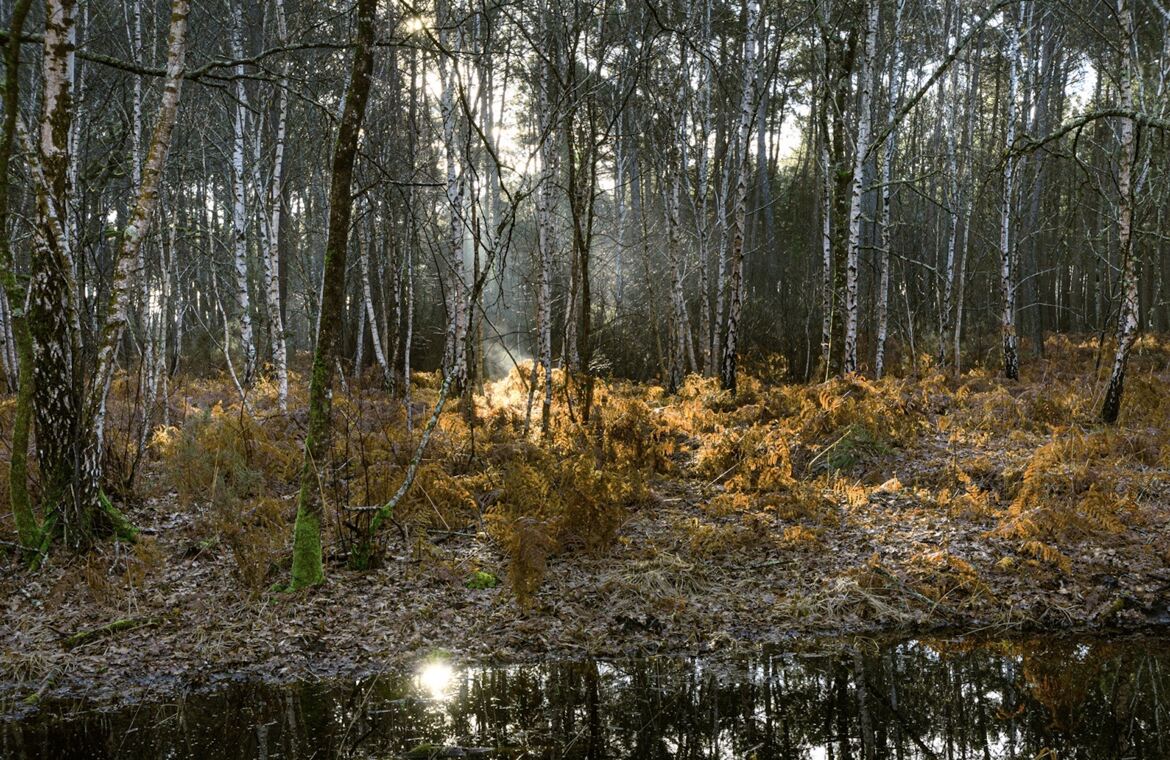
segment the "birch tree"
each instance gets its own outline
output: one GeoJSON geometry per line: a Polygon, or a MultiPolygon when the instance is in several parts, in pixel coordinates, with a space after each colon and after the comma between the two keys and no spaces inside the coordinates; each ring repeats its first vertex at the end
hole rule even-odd
{"type": "MultiPolygon", "coordinates": [[[[265,294],[269,323],[272,363],[278,386],[278,403],[281,411],[288,411],[288,385],[287,348],[281,299],[280,282],[280,243],[284,189],[283,184],[283,170],[289,105],[288,101],[289,79],[287,62],[282,62],[277,87],[277,118],[272,175],[268,195],[269,210],[264,258],[265,294]]],[[[278,44],[286,44],[288,35],[287,24],[284,9],[284,0],[273,0],[278,44]]]]}
{"type": "Polygon", "coordinates": [[[1005,142],[1008,152],[1004,160],[1002,193],[1000,217],[999,264],[1001,307],[1001,333],[1004,377],[1014,380],[1019,378],[1018,338],[1016,324],[1016,280],[1014,262],[1015,257],[1011,229],[1012,218],[1015,160],[1011,153],[1016,137],[1018,117],[1020,38],[1019,26],[1014,19],[1006,18],[1006,55],[1009,67],[1005,142]]]}
{"type": "MultiPolygon", "coordinates": [[[[382,376],[383,386],[387,390],[393,387],[392,373],[386,357],[381,330],[379,326],[377,313],[375,309],[369,271],[370,267],[370,254],[374,247],[373,221],[375,216],[374,211],[370,208],[368,236],[364,246],[360,240],[358,246],[360,280],[361,280],[362,297],[365,320],[369,327],[376,361],[382,376]]],[[[359,345],[363,342],[359,330],[359,345]]]]}
{"type": "Polygon", "coordinates": [[[757,71],[756,50],[760,21],[760,6],[758,0],[747,0],[740,114],[737,135],[739,150],[737,180],[732,216],[733,238],[730,252],[727,282],[728,308],[721,366],[721,386],[735,393],[737,381],[737,355],[739,323],[742,311],[743,287],[743,265],[745,236],[748,169],[747,157],[757,88],[757,71]]]}
{"type": "MultiPolygon", "coordinates": [[[[539,376],[537,370],[538,363],[543,377],[543,394],[541,414],[541,434],[546,438],[550,435],[552,391],[552,313],[553,223],[552,212],[555,166],[555,154],[552,143],[555,120],[553,107],[549,94],[549,73],[547,64],[538,61],[534,78],[537,91],[538,152],[540,163],[540,173],[537,182],[536,197],[538,274],[537,295],[537,349],[538,359],[534,361],[530,385],[526,419],[530,419],[535,392],[539,376]]],[[[525,430],[530,426],[526,420],[525,430]]]]}
{"type": "Polygon", "coordinates": [[[129,529],[101,492],[101,457],[100,420],[113,371],[116,350],[128,322],[128,306],[140,253],[158,203],[159,189],[177,115],[187,49],[188,0],[172,0],[164,84],[156,121],[130,217],[116,252],[105,317],[91,373],[82,353],[78,287],[74,275],[75,252],[65,231],[64,210],[68,202],[68,136],[72,128],[71,83],[76,42],[75,29],[76,4],[71,0],[49,0],[46,5],[46,28],[43,49],[43,93],[38,146],[30,149],[30,169],[37,181],[37,237],[29,299],[33,342],[36,426],[38,458],[42,474],[46,538],[60,533],[69,546],[82,547],[91,541],[102,513],[122,531],[129,529]]]}
{"type": "MultiPolygon", "coordinates": [[[[440,109],[446,173],[447,237],[444,248],[445,259],[448,327],[446,333],[444,355],[444,372],[455,375],[455,386],[461,390],[466,379],[466,336],[469,324],[469,309],[465,295],[467,287],[464,256],[465,226],[465,180],[460,169],[462,156],[461,141],[457,135],[456,90],[460,88],[458,62],[448,60],[452,46],[449,27],[455,15],[450,8],[440,7],[439,17],[443,19],[439,31],[439,74],[441,85],[440,109]]],[[[456,28],[456,39],[461,39],[462,31],[456,28]]]]}
{"type": "Polygon", "coordinates": [[[243,21],[240,0],[231,0],[232,27],[230,38],[230,53],[235,60],[240,62],[235,65],[232,95],[233,101],[231,180],[232,192],[232,246],[235,269],[235,299],[240,327],[240,343],[244,361],[240,380],[246,389],[250,385],[255,372],[256,354],[252,326],[247,253],[247,217],[245,175],[245,140],[248,106],[244,75],[243,54],[243,21]]]}
{"type": "MultiPolygon", "coordinates": [[[[952,66],[947,88],[941,95],[944,101],[944,118],[947,183],[946,203],[948,220],[945,264],[942,274],[942,299],[939,312],[938,361],[940,368],[947,365],[947,348],[953,310],[953,298],[961,206],[958,161],[959,137],[956,126],[956,107],[959,99],[958,84],[958,66],[952,66]]],[[[957,39],[962,26],[961,6],[956,5],[953,11],[953,30],[950,35],[957,39]]]]}
{"type": "Polygon", "coordinates": [[[844,356],[842,369],[845,374],[858,371],[858,333],[859,287],[858,274],[862,236],[863,212],[862,203],[865,181],[865,163],[868,156],[871,137],[872,74],[876,48],[879,14],[879,0],[867,0],[867,22],[863,45],[864,49],[859,77],[860,95],[850,211],[849,237],[846,266],[844,356]]]}
{"type": "Polygon", "coordinates": [[[39,527],[29,492],[28,469],[28,451],[33,412],[33,392],[34,349],[27,313],[27,292],[17,277],[11,241],[7,233],[10,213],[9,175],[19,116],[19,68],[21,57],[21,38],[32,0],[18,0],[12,8],[9,20],[9,36],[4,47],[5,67],[3,85],[4,119],[0,142],[0,263],[0,277],[7,316],[4,326],[12,337],[6,341],[8,382],[16,392],[9,467],[9,500],[20,543],[26,547],[33,547],[38,541],[39,527]]]}
{"type": "MultiPolygon", "coordinates": [[[[1118,163],[1118,246],[1121,259],[1121,299],[1117,328],[1117,346],[1101,413],[1102,421],[1115,424],[1119,416],[1129,354],[1135,341],[1139,327],[1139,298],[1136,253],[1133,237],[1134,209],[1134,182],[1133,171],[1136,160],[1135,131],[1132,117],[1124,115],[1120,118],[1120,155],[1118,163]]],[[[1121,34],[1120,44],[1121,56],[1119,83],[1121,111],[1125,114],[1133,112],[1133,49],[1135,45],[1134,22],[1131,0],[1118,0],[1117,5],[1121,34]]]]}
{"type": "Polygon", "coordinates": [[[892,169],[895,151],[895,140],[896,130],[892,128],[896,115],[900,91],[901,57],[901,23],[905,0],[897,0],[893,24],[893,41],[888,79],[887,107],[886,122],[892,127],[886,133],[881,164],[881,204],[880,249],[878,259],[878,285],[876,315],[876,346],[874,374],[879,380],[884,374],[885,350],[888,336],[890,259],[892,242],[892,169]]]}

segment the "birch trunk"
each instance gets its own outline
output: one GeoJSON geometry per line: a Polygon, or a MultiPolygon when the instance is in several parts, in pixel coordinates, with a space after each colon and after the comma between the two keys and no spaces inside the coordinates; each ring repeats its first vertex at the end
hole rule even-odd
{"type": "Polygon", "coordinates": [[[881,192],[881,250],[879,254],[879,278],[876,309],[877,333],[874,374],[877,379],[883,378],[885,366],[885,348],[888,336],[890,260],[892,241],[892,195],[891,184],[895,145],[895,132],[893,128],[899,98],[901,65],[901,20],[906,0],[897,0],[893,25],[893,47],[891,53],[886,121],[889,129],[884,142],[884,153],[882,161],[881,192]]]}
{"type": "MultiPolygon", "coordinates": [[[[269,219],[267,227],[267,248],[264,253],[266,305],[269,319],[272,363],[278,386],[278,402],[280,410],[284,413],[288,408],[288,381],[286,340],[280,293],[280,250],[279,245],[282,217],[283,189],[283,166],[287,128],[288,106],[288,70],[286,63],[282,65],[278,89],[278,110],[272,176],[269,191],[269,219]]],[[[274,0],[277,29],[278,44],[283,44],[287,37],[287,26],[284,10],[284,0],[274,0]]]]}
{"type": "Polygon", "coordinates": [[[974,52],[975,65],[970,70],[966,106],[967,110],[963,141],[965,160],[965,185],[963,193],[963,234],[956,274],[957,285],[952,351],[955,377],[959,376],[961,369],[961,354],[960,345],[962,332],[966,282],[965,273],[969,251],[970,233],[974,207],[975,185],[975,175],[971,153],[974,137],[977,96],[977,85],[979,78],[982,45],[982,36],[974,52]]]}
{"type": "Polygon", "coordinates": [[[695,110],[694,122],[698,133],[695,140],[696,152],[696,180],[692,206],[697,248],[700,297],[700,316],[698,329],[701,342],[701,347],[698,358],[699,368],[705,375],[712,376],[716,371],[713,354],[712,327],[713,304],[710,283],[710,231],[709,208],[711,161],[708,145],[708,138],[712,133],[715,114],[711,104],[711,91],[712,69],[710,52],[712,1],[705,0],[701,13],[699,49],[705,53],[701,56],[700,83],[695,110]]]}
{"type": "Polygon", "coordinates": [[[846,262],[844,359],[842,369],[846,374],[858,371],[858,358],[859,264],[863,218],[862,199],[864,188],[865,161],[869,151],[871,135],[872,72],[878,31],[879,5],[878,0],[868,0],[868,16],[861,69],[859,73],[860,95],[850,214],[849,241],[846,262]]]}
{"type": "Polygon", "coordinates": [[[141,183],[137,190],[137,196],[115,263],[115,273],[110,292],[106,321],[98,354],[94,379],[89,388],[89,407],[94,410],[104,405],[104,396],[114,369],[113,361],[115,348],[126,326],[129,290],[139,252],[144,244],[159,197],[159,189],[171,143],[172,134],[177,117],[184,69],[186,65],[188,0],[172,0],[166,76],[155,126],[143,166],[141,183]]]}
{"type": "Polygon", "coordinates": [[[675,169],[670,185],[669,197],[667,198],[668,250],[671,272],[671,301],[673,309],[673,330],[674,344],[672,348],[672,358],[667,390],[670,394],[676,393],[681,386],[685,371],[687,336],[687,318],[683,284],[683,268],[680,248],[679,217],[680,171],[675,169]]]}
{"type": "MultiPolygon", "coordinates": [[[[945,369],[947,362],[947,339],[950,329],[953,310],[953,294],[955,279],[956,251],[958,242],[961,203],[957,153],[959,140],[956,128],[956,106],[958,98],[958,66],[952,66],[949,79],[949,88],[941,95],[945,100],[946,161],[948,177],[947,210],[948,222],[945,267],[943,273],[943,287],[942,302],[939,317],[939,336],[938,361],[940,369],[945,369]]],[[[956,40],[960,37],[962,22],[959,7],[956,5],[953,35],[956,40]]]]}
{"type": "Polygon", "coordinates": [[[67,204],[68,138],[71,129],[70,82],[75,45],[74,4],[71,0],[50,0],[47,5],[43,76],[44,94],[38,152],[31,155],[30,168],[37,180],[38,236],[30,297],[30,321],[34,325],[35,397],[38,448],[46,507],[68,546],[81,547],[91,540],[98,511],[104,511],[117,530],[129,530],[123,519],[106,501],[100,490],[102,440],[99,436],[99,418],[113,372],[115,353],[127,324],[128,304],[139,255],[157,203],[159,186],[176,118],[187,44],[188,0],[172,0],[166,72],[157,118],[131,215],[113,262],[114,273],[92,373],[86,378],[80,349],[79,294],[73,271],[73,254],[63,221],[67,204]]]}
{"type": "Polygon", "coordinates": [[[723,356],[722,352],[728,266],[728,256],[730,249],[729,199],[732,167],[736,164],[734,157],[737,149],[735,136],[729,138],[725,153],[720,181],[715,200],[719,243],[716,273],[715,294],[712,328],[712,351],[713,361],[719,362],[721,373],[723,356]]]}
{"type": "Polygon", "coordinates": [[[822,250],[821,305],[822,313],[821,336],[821,359],[826,379],[831,367],[834,311],[834,282],[833,259],[832,212],[834,205],[832,167],[826,133],[821,148],[820,155],[821,169],[823,177],[821,207],[821,246],[822,250]]]}
{"type": "Polygon", "coordinates": [[[541,177],[537,194],[538,244],[540,263],[538,304],[539,354],[543,377],[543,395],[541,413],[541,436],[547,439],[550,434],[552,389],[552,293],[553,244],[552,213],[554,165],[553,135],[554,123],[549,94],[549,73],[542,68],[539,78],[541,177]]]}
{"type": "MultiPolygon", "coordinates": [[[[414,253],[419,247],[419,239],[416,208],[416,193],[413,186],[407,189],[407,209],[409,217],[409,239],[405,254],[406,279],[405,286],[405,325],[403,343],[403,404],[406,415],[406,425],[408,434],[412,434],[414,427],[411,393],[412,389],[411,367],[414,319],[414,253]]],[[[418,52],[411,48],[410,55],[410,88],[409,119],[410,127],[408,139],[409,154],[408,159],[412,177],[416,169],[419,100],[418,75],[418,52]]]]}
{"type": "Polygon", "coordinates": [[[827,10],[822,13],[818,3],[818,25],[821,31],[817,54],[820,77],[820,100],[816,121],[820,146],[819,157],[822,178],[821,189],[821,252],[822,256],[821,279],[821,362],[825,380],[829,376],[832,358],[832,346],[835,298],[834,285],[835,281],[833,245],[834,166],[830,153],[830,139],[828,113],[830,109],[831,93],[829,62],[829,38],[827,32],[827,10]]]}
{"type": "Polygon", "coordinates": [[[1018,379],[1019,373],[1018,339],[1016,325],[1016,289],[1011,229],[1015,160],[1009,153],[1015,142],[1018,116],[1019,64],[1019,29],[1015,21],[1008,19],[1006,56],[1009,62],[1009,77],[1008,110],[1005,143],[1008,153],[1004,162],[999,245],[1001,306],[1001,330],[1004,376],[1009,379],[1018,379]]]}
{"type": "MultiPolygon", "coordinates": [[[[139,392],[143,401],[140,409],[139,430],[136,461],[141,459],[149,440],[158,385],[158,341],[157,324],[162,322],[154,308],[161,307],[161,294],[152,296],[147,260],[147,246],[143,245],[138,252],[137,265],[140,281],[139,317],[141,322],[142,350],[139,377],[139,392]]],[[[141,185],[142,156],[142,76],[134,76],[131,133],[131,179],[133,188],[141,185]]],[[[142,45],[142,15],[141,0],[133,0],[131,7],[129,38],[132,60],[140,65],[142,45]]],[[[97,436],[99,441],[104,439],[104,405],[98,414],[97,436]]]]}
{"type": "MultiPolygon", "coordinates": [[[[1119,416],[1127,362],[1139,328],[1139,301],[1136,253],[1132,233],[1134,210],[1134,188],[1133,167],[1136,159],[1134,119],[1126,116],[1120,119],[1120,164],[1118,168],[1119,215],[1118,220],[1118,246],[1122,262],[1121,297],[1117,331],[1117,346],[1112,369],[1103,404],[1101,415],[1105,423],[1115,423],[1119,416]]],[[[1121,50],[1120,103],[1122,112],[1130,113],[1133,108],[1133,72],[1134,22],[1131,0],[1118,0],[1118,16],[1122,29],[1121,50]]]]}
{"type": "MultiPolygon", "coordinates": [[[[393,386],[392,374],[386,358],[373,299],[369,273],[369,252],[373,245],[373,231],[371,228],[367,245],[359,245],[359,261],[363,301],[366,319],[372,339],[375,357],[382,375],[384,388],[388,390],[393,386]]],[[[373,214],[371,209],[371,219],[373,214]]]]}
{"type": "Polygon", "coordinates": [[[738,133],[739,148],[737,181],[733,215],[734,231],[728,264],[728,307],[721,367],[721,386],[735,393],[737,380],[737,349],[739,322],[742,310],[743,286],[743,267],[746,214],[748,154],[752,116],[755,106],[757,69],[756,60],[756,48],[760,14],[759,0],[747,0],[746,13],[746,30],[743,60],[743,76],[738,133]]]}
{"type": "MultiPolygon", "coordinates": [[[[451,65],[445,53],[439,56],[439,71],[442,90],[440,104],[446,171],[446,196],[448,211],[448,236],[446,242],[446,250],[448,325],[446,333],[444,357],[444,372],[454,374],[457,392],[461,393],[466,379],[466,332],[468,324],[468,307],[465,296],[466,278],[463,253],[465,236],[464,213],[464,182],[459,171],[461,153],[456,138],[456,124],[455,93],[458,76],[457,61],[451,65]]],[[[441,48],[451,51],[450,34],[445,23],[439,32],[441,48]]]]}
{"type": "MultiPolygon", "coordinates": [[[[232,222],[233,257],[236,271],[235,294],[240,323],[240,342],[244,360],[241,381],[244,387],[249,387],[253,378],[256,358],[252,327],[247,258],[246,227],[247,216],[245,178],[244,170],[247,96],[244,84],[244,67],[242,63],[234,66],[233,99],[232,174],[232,191],[233,195],[232,222]]],[[[230,42],[231,55],[238,61],[243,58],[243,24],[240,0],[231,0],[232,28],[230,42]]]]}
{"type": "Polygon", "coordinates": [[[89,541],[92,512],[81,503],[73,486],[78,441],[82,440],[80,399],[75,382],[74,362],[78,359],[80,326],[78,322],[76,285],[73,275],[73,254],[64,228],[73,71],[76,39],[75,20],[76,6],[73,0],[46,0],[42,80],[42,108],[35,171],[40,171],[37,196],[38,224],[29,285],[29,325],[31,334],[37,458],[41,475],[42,510],[47,521],[56,522],[70,544],[80,547],[89,541]]]}
{"type": "Polygon", "coordinates": [[[18,370],[18,365],[13,348],[14,341],[11,320],[11,311],[6,293],[0,292],[0,364],[2,364],[6,386],[10,392],[15,392],[18,386],[16,377],[18,370]]]}
{"type": "Polygon", "coordinates": [[[16,393],[11,445],[9,476],[9,500],[19,541],[25,548],[37,545],[40,525],[29,494],[28,467],[28,452],[34,400],[33,373],[34,366],[32,338],[28,322],[27,289],[17,280],[10,239],[7,233],[10,215],[9,170],[17,130],[19,103],[21,36],[31,5],[31,0],[16,0],[9,18],[9,37],[4,49],[5,70],[3,81],[4,121],[0,145],[0,232],[0,279],[7,314],[9,385],[16,393]]]}

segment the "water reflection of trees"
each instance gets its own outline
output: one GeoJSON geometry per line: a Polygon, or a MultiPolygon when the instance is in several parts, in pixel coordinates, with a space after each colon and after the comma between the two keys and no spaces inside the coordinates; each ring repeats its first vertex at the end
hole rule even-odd
{"type": "Polygon", "coordinates": [[[197,757],[389,756],[422,746],[493,747],[506,756],[679,758],[760,757],[868,760],[879,758],[1033,758],[1047,749],[1060,758],[1159,758],[1169,756],[1168,678],[1166,645],[1090,643],[1044,640],[983,645],[946,642],[910,642],[882,649],[852,648],[831,654],[785,654],[720,663],[665,658],[619,663],[566,663],[464,672],[443,701],[420,699],[409,677],[385,676],[349,684],[308,684],[281,690],[245,685],[147,710],[88,715],[70,722],[11,724],[4,728],[0,755],[16,757],[62,756],[197,757]]]}

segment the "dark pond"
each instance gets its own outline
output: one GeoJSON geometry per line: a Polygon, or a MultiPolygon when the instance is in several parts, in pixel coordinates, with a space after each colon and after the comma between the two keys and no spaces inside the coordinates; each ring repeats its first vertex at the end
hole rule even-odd
{"type": "Polygon", "coordinates": [[[802,758],[834,760],[881,758],[1170,758],[1170,639],[1084,640],[1044,639],[973,643],[940,639],[843,646],[812,652],[776,652],[729,660],[667,658],[619,662],[576,662],[461,670],[434,661],[411,673],[387,673],[357,681],[305,683],[291,686],[240,684],[163,703],[103,711],[81,704],[51,704],[21,721],[0,724],[0,757],[175,758],[474,757],[802,758]]]}

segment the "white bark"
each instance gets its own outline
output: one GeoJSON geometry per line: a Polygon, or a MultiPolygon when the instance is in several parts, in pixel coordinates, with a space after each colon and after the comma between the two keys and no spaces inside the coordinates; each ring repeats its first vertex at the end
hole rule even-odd
{"type": "MultiPolygon", "coordinates": [[[[1019,372],[1018,345],[1015,307],[1016,289],[1011,231],[1015,161],[1009,152],[1004,161],[999,248],[1000,264],[1001,324],[1004,376],[1010,379],[1017,379],[1019,372]]],[[[1018,25],[1010,18],[1007,23],[1007,48],[1006,53],[1009,63],[1008,111],[1005,141],[1006,148],[1010,151],[1015,142],[1018,116],[1019,68],[1020,43],[1018,25]]]]}
{"type": "MultiPolygon", "coordinates": [[[[86,116],[85,80],[84,72],[77,63],[76,56],[70,55],[69,60],[69,77],[73,91],[72,98],[72,117],[69,134],[67,185],[65,223],[65,231],[70,243],[70,249],[77,250],[79,243],[79,209],[76,200],[76,191],[80,184],[81,158],[81,130],[83,125],[87,123],[86,116]]],[[[80,8],[81,12],[80,27],[84,29],[87,25],[89,14],[89,3],[81,3],[80,8]]],[[[78,33],[75,27],[72,41],[76,44],[78,33]]],[[[73,263],[75,277],[77,264],[76,259],[73,263]]]]}
{"type": "MultiPolygon", "coordinates": [[[[252,328],[247,257],[246,227],[247,219],[245,177],[244,173],[247,96],[244,84],[244,65],[238,64],[234,69],[235,80],[233,84],[232,185],[233,200],[232,211],[232,227],[233,255],[236,277],[235,287],[236,305],[240,326],[240,340],[244,361],[241,380],[245,387],[249,386],[253,378],[256,356],[252,328]]],[[[231,0],[232,22],[230,48],[233,58],[240,60],[243,55],[243,23],[239,0],[231,0]]]]}
{"type": "MultiPolygon", "coordinates": [[[[714,307],[710,290],[710,229],[709,208],[711,161],[707,140],[713,129],[715,111],[711,106],[711,81],[713,77],[710,50],[712,0],[704,0],[701,12],[698,48],[702,52],[699,79],[699,87],[694,107],[696,180],[691,198],[698,263],[700,306],[699,332],[701,343],[698,359],[698,368],[707,375],[715,374],[713,354],[712,315],[714,307]]],[[[690,68],[684,73],[689,82],[690,68]]]]}
{"type": "Polygon", "coordinates": [[[741,315],[743,294],[743,268],[746,216],[748,155],[751,124],[757,90],[757,72],[756,49],[761,13],[759,0],[747,0],[742,86],[738,132],[738,144],[739,148],[737,182],[733,214],[734,233],[731,250],[728,257],[728,275],[727,288],[729,294],[725,338],[721,360],[721,383],[724,388],[734,392],[736,387],[736,368],[739,319],[741,315]]]}
{"type": "Polygon", "coordinates": [[[863,216],[862,201],[864,186],[864,168],[870,145],[871,126],[872,75],[878,29],[879,5],[878,0],[868,0],[868,16],[861,70],[859,74],[860,95],[850,215],[849,238],[846,261],[844,358],[842,369],[845,374],[858,371],[857,343],[858,337],[859,286],[858,276],[863,216]]]}
{"type": "MultiPolygon", "coordinates": [[[[158,387],[159,338],[158,328],[162,321],[158,311],[162,308],[162,294],[152,295],[150,278],[146,258],[148,247],[144,245],[138,249],[137,265],[140,281],[140,302],[139,307],[142,335],[142,353],[139,377],[140,393],[143,400],[140,411],[140,424],[137,454],[141,458],[149,439],[158,387]]],[[[133,187],[140,186],[142,167],[142,77],[136,75],[133,79],[131,138],[131,178],[133,187]]],[[[128,36],[132,60],[137,64],[141,64],[142,36],[142,13],[141,0],[131,0],[128,36]]],[[[98,434],[99,440],[104,435],[103,424],[99,423],[98,434]]],[[[99,412],[99,420],[104,423],[104,409],[99,412]]]]}
{"type": "Polygon", "coordinates": [[[680,170],[675,170],[671,179],[669,195],[666,200],[668,233],[667,249],[671,272],[671,301],[673,312],[673,330],[674,344],[672,348],[670,375],[668,381],[668,393],[675,393],[681,386],[685,370],[687,338],[687,319],[684,289],[682,255],[680,249],[679,218],[680,170]]]}
{"type": "Polygon", "coordinates": [[[720,184],[715,194],[719,246],[716,272],[715,297],[712,331],[712,360],[722,363],[723,332],[725,320],[725,306],[728,272],[728,257],[731,246],[730,236],[731,228],[727,203],[731,189],[732,169],[737,163],[734,157],[738,152],[737,133],[729,138],[720,179],[720,184]]]}
{"type": "MultiPolygon", "coordinates": [[[[141,181],[142,140],[142,76],[133,76],[131,136],[131,149],[132,153],[131,170],[132,187],[138,187],[141,181]]],[[[141,65],[142,37],[142,0],[131,0],[129,8],[130,16],[128,20],[128,36],[130,44],[130,58],[134,64],[141,65]]]]}
{"type": "MultiPolygon", "coordinates": [[[[940,369],[945,368],[947,361],[947,340],[953,312],[953,292],[955,281],[956,251],[958,242],[960,215],[960,190],[957,153],[959,140],[956,125],[956,107],[958,99],[958,66],[952,66],[949,79],[949,88],[940,88],[941,96],[944,100],[945,110],[944,124],[948,181],[947,208],[949,222],[947,236],[945,267],[943,273],[943,291],[939,319],[939,339],[938,358],[940,369]]],[[[958,39],[962,26],[960,7],[956,5],[953,36],[958,39]]]]}
{"type": "Polygon", "coordinates": [[[172,0],[165,81],[155,126],[143,168],[141,184],[138,188],[134,206],[115,263],[115,274],[111,287],[103,338],[98,351],[96,369],[89,391],[89,408],[95,410],[102,408],[113,372],[115,350],[127,323],[127,312],[130,287],[139,250],[145,240],[158,201],[159,187],[169,151],[179,104],[183,72],[186,64],[188,0],[172,0]]]}
{"type": "MultiPolygon", "coordinates": [[[[460,174],[461,153],[456,134],[457,117],[455,100],[459,74],[457,65],[450,65],[445,55],[439,55],[439,71],[442,90],[440,104],[446,171],[446,188],[448,235],[445,248],[448,284],[447,289],[447,310],[449,322],[446,333],[444,357],[444,371],[454,373],[456,386],[461,389],[466,378],[466,331],[468,327],[468,305],[466,301],[466,274],[464,260],[464,242],[466,234],[464,220],[464,181],[460,174]]],[[[445,22],[439,33],[441,48],[451,50],[450,35],[445,22]]]]}
{"type": "Polygon", "coordinates": [[[965,295],[965,275],[969,246],[975,190],[975,175],[970,151],[973,145],[975,125],[980,56],[978,49],[975,54],[976,64],[970,69],[966,105],[967,109],[966,122],[964,130],[964,145],[966,157],[965,176],[965,185],[963,193],[963,234],[956,274],[957,286],[953,332],[953,364],[956,377],[961,371],[961,356],[960,345],[962,332],[965,295]]]}
{"type": "MultiPolygon", "coordinates": [[[[541,67],[538,86],[541,172],[537,194],[538,246],[540,261],[538,296],[538,327],[539,333],[538,348],[540,365],[543,371],[543,392],[541,421],[542,435],[548,436],[551,418],[552,380],[552,319],[551,300],[553,253],[552,206],[553,198],[554,152],[553,142],[554,120],[549,94],[548,72],[541,67]]],[[[529,405],[531,409],[531,395],[537,383],[532,382],[529,405]]]]}
{"type": "MultiPolygon", "coordinates": [[[[414,299],[414,254],[419,242],[416,207],[416,190],[412,187],[407,189],[407,205],[409,229],[409,240],[405,248],[405,324],[403,340],[403,403],[406,414],[406,425],[408,433],[413,433],[414,426],[411,393],[412,388],[411,367],[413,335],[414,299]]],[[[409,130],[408,144],[410,148],[408,162],[413,177],[416,166],[416,144],[418,104],[418,52],[411,50],[410,55],[410,85],[409,130]]]]}
{"type": "MultiPolygon", "coordinates": [[[[1120,143],[1121,153],[1118,170],[1118,237],[1119,253],[1122,259],[1121,302],[1118,319],[1116,352],[1102,410],[1102,419],[1109,424],[1118,420],[1124,384],[1124,378],[1129,354],[1135,341],[1139,327],[1139,297],[1136,254],[1133,242],[1134,186],[1133,168],[1136,158],[1134,120],[1128,117],[1120,117],[1120,143]]],[[[1118,0],[1118,16],[1122,29],[1121,49],[1120,104],[1122,112],[1133,112],[1133,72],[1134,22],[1131,0],[1118,0]]]]}
{"type": "MultiPolygon", "coordinates": [[[[280,264],[279,245],[282,216],[283,188],[283,165],[287,128],[288,106],[288,79],[287,64],[283,64],[278,85],[278,111],[272,175],[269,191],[269,221],[267,227],[267,248],[264,253],[266,305],[269,319],[272,362],[278,385],[278,403],[281,411],[288,411],[288,381],[286,340],[280,293],[280,264]]],[[[287,28],[283,0],[274,0],[277,29],[278,43],[284,43],[287,37],[287,28]]]]}
{"type": "Polygon", "coordinates": [[[6,292],[0,288],[0,361],[2,361],[6,384],[9,391],[14,393],[17,389],[17,378],[19,365],[15,353],[11,319],[11,311],[6,292]]]}
{"type": "Polygon", "coordinates": [[[627,180],[625,170],[626,157],[625,144],[626,139],[623,134],[615,141],[614,154],[615,200],[615,222],[617,227],[615,244],[615,308],[620,311],[624,297],[624,285],[623,276],[624,254],[626,246],[626,230],[627,220],[625,184],[627,180]]]}
{"type": "MultiPolygon", "coordinates": [[[[900,88],[901,59],[900,50],[901,21],[905,0],[897,0],[893,28],[893,46],[891,54],[888,100],[886,120],[891,127],[885,139],[882,167],[882,185],[881,250],[879,254],[879,279],[877,299],[877,336],[874,373],[879,380],[884,374],[885,345],[888,337],[889,301],[890,251],[892,240],[891,179],[895,145],[895,131],[892,127],[896,115],[900,88]]],[[[830,242],[826,240],[826,256],[830,255],[827,250],[830,242]]]]}
{"type": "Polygon", "coordinates": [[[822,176],[821,201],[821,251],[822,255],[821,300],[822,315],[821,336],[821,348],[822,362],[825,373],[829,372],[832,348],[832,331],[834,302],[832,233],[833,187],[832,165],[828,144],[828,136],[826,132],[822,137],[820,159],[822,176]]]}
{"type": "MultiPolygon", "coordinates": [[[[358,323],[355,333],[356,337],[355,346],[355,351],[352,370],[355,379],[359,379],[364,367],[364,353],[366,329],[366,322],[367,312],[363,299],[362,303],[358,305],[358,323]]],[[[362,254],[360,252],[363,248],[360,239],[357,244],[359,249],[359,258],[362,254]]],[[[339,374],[344,375],[340,370],[339,364],[339,374]]]]}
{"type": "MultiPolygon", "coordinates": [[[[371,224],[370,235],[364,246],[359,239],[359,261],[364,309],[373,344],[375,358],[382,374],[384,386],[388,390],[392,385],[392,373],[387,361],[382,341],[382,333],[379,326],[373,300],[369,272],[369,252],[373,245],[373,232],[371,224]]],[[[374,214],[371,208],[370,215],[374,214]]],[[[354,369],[360,371],[360,367],[354,369]]]]}

